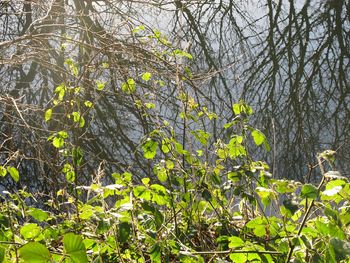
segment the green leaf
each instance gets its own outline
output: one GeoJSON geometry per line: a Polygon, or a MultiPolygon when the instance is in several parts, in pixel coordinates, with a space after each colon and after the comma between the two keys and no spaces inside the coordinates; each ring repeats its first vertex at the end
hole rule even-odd
{"type": "Polygon", "coordinates": [[[133,192],[135,196],[143,199],[147,201],[150,201],[151,199],[151,193],[146,187],[139,185],[141,186],[137,186],[133,188],[133,192]]]}
{"type": "Polygon", "coordinates": [[[168,153],[171,149],[171,140],[168,138],[164,138],[162,141],[162,143],[161,148],[164,153],[168,153]]]}
{"type": "Polygon", "coordinates": [[[17,168],[10,166],[6,168],[8,169],[7,170],[14,181],[17,182],[19,181],[19,173],[17,169],[17,168]]]}
{"type": "Polygon", "coordinates": [[[84,103],[84,104],[87,108],[91,108],[93,105],[94,104],[90,101],[86,100],[84,103]]]}
{"type": "Polygon", "coordinates": [[[253,229],[254,234],[259,237],[262,237],[266,235],[266,224],[265,220],[261,217],[258,217],[253,219],[246,224],[246,227],[249,228],[253,229]]]}
{"type": "Polygon", "coordinates": [[[301,197],[303,198],[316,199],[318,196],[318,190],[314,185],[310,184],[304,184],[301,190],[301,197]]]}
{"type": "Polygon", "coordinates": [[[152,262],[160,263],[161,261],[161,250],[159,245],[157,244],[155,244],[151,249],[150,253],[149,251],[150,257],[152,262]]]}
{"type": "Polygon", "coordinates": [[[66,88],[63,84],[58,86],[57,86],[55,90],[55,93],[59,95],[58,96],[59,101],[62,101],[65,95],[65,92],[66,88]]]}
{"type": "Polygon", "coordinates": [[[63,130],[64,131],[59,131],[57,134],[58,136],[64,139],[68,138],[68,133],[67,132],[63,130]]]}
{"type": "Polygon", "coordinates": [[[136,85],[134,80],[131,78],[129,78],[126,82],[122,84],[122,91],[126,93],[127,94],[132,94],[134,93],[136,89],[136,85]]]}
{"type": "Polygon", "coordinates": [[[0,263],[4,262],[5,256],[6,251],[5,248],[0,246],[0,263]]]}
{"type": "Polygon", "coordinates": [[[90,205],[85,204],[81,209],[80,214],[79,212],[79,217],[84,220],[87,220],[91,218],[94,214],[94,210],[92,206],[90,205]]]}
{"type": "Polygon", "coordinates": [[[151,178],[142,178],[141,180],[144,185],[147,186],[149,185],[150,179],[151,178]]]}
{"type": "Polygon", "coordinates": [[[144,153],[144,157],[147,159],[153,159],[155,156],[157,152],[158,144],[157,142],[152,140],[153,139],[148,138],[146,142],[142,145],[142,149],[144,153]]]}
{"type": "Polygon", "coordinates": [[[0,165],[0,176],[5,177],[7,173],[7,171],[5,167],[0,165]]]}
{"type": "Polygon", "coordinates": [[[51,255],[48,249],[43,245],[37,242],[30,242],[23,246],[19,249],[19,256],[24,262],[33,263],[44,263],[51,262],[51,255]]]}
{"type": "Polygon", "coordinates": [[[96,82],[97,89],[98,91],[102,91],[105,87],[105,83],[98,80],[96,82]]]}
{"type": "Polygon", "coordinates": [[[127,222],[123,222],[118,225],[118,241],[122,243],[126,242],[129,238],[131,233],[131,224],[127,222]]]}
{"type": "Polygon", "coordinates": [[[256,145],[259,146],[266,140],[265,136],[260,130],[254,129],[251,133],[252,136],[256,145]]]}
{"type": "Polygon", "coordinates": [[[36,208],[30,208],[30,211],[29,209],[28,214],[38,221],[41,222],[45,221],[48,217],[50,215],[46,212],[40,209],[36,208]]]}
{"type": "Polygon", "coordinates": [[[154,170],[154,172],[158,178],[160,182],[165,182],[167,180],[168,176],[167,177],[167,172],[166,168],[161,165],[155,165],[154,170]]]}
{"type": "Polygon", "coordinates": [[[63,147],[64,143],[64,139],[60,137],[55,137],[54,136],[53,141],[52,143],[55,148],[59,148],[63,147]]]}
{"type": "Polygon", "coordinates": [[[350,257],[350,242],[338,239],[339,238],[333,238],[330,240],[330,244],[333,248],[336,256],[337,262],[341,262],[339,261],[346,259],[349,255],[350,257]]]}
{"type": "Polygon", "coordinates": [[[63,236],[63,243],[65,252],[70,258],[73,262],[80,263],[88,262],[85,245],[84,245],[82,237],[73,233],[69,233],[63,236]]]}
{"type": "Polygon", "coordinates": [[[32,239],[36,237],[41,233],[41,229],[37,224],[33,223],[29,223],[21,227],[20,232],[20,233],[24,238],[25,239],[32,239]]]}
{"type": "Polygon", "coordinates": [[[79,125],[81,128],[84,127],[85,123],[85,121],[83,117],[82,117],[80,113],[75,111],[76,112],[72,112],[73,117],[73,121],[75,122],[79,122],[79,125]]]}
{"type": "Polygon", "coordinates": [[[283,204],[286,209],[290,212],[290,216],[294,215],[294,214],[298,209],[298,203],[295,201],[291,199],[287,199],[283,201],[283,204]]]}
{"type": "Polygon", "coordinates": [[[241,253],[231,253],[229,256],[232,262],[237,263],[243,263],[247,262],[247,254],[241,253]]]}
{"type": "Polygon", "coordinates": [[[44,118],[45,116],[45,120],[46,122],[50,120],[52,116],[52,109],[51,108],[47,110],[46,110],[45,114],[44,118]]]}
{"type": "Polygon", "coordinates": [[[77,146],[79,147],[74,147],[74,149],[72,151],[72,159],[74,164],[80,166],[83,158],[83,152],[81,148],[81,147],[77,146]]]}
{"type": "Polygon", "coordinates": [[[146,72],[142,74],[142,79],[145,81],[149,81],[151,77],[151,73],[150,72],[146,72]]]}
{"type": "Polygon", "coordinates": [[[205,146],[207,143],[210,137],[210,134],[202,130],[195,130],[191,132],[200,143],[205,146]]]}
{"type": "Polygon", "coordinates": [[[173,54],[178,56],[181,57],[185,57],[189,59],[193,59],[192,55],[184,51],[177,49],[173,51],[173,54]]]}
{"type": "Polygon", "coordinates": [[[229,248],[234,248],[243,247],[245,244],[245,242],[240,238],[236,236],[233,236],[228,238],[229,244],[229,248]]]}

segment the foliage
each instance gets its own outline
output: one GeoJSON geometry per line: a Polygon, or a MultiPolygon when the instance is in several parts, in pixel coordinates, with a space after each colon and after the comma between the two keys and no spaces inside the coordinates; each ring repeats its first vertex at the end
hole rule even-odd
{"type": "MultiPolygon", "coordinates": [[[[349,223],[350,182],[334,169],[335,151],[325,151],[317,155],[317,163],[309,168],[319,173],[319,185],[275,178],[266,162],[254,159],[253,153],[261,148],[269,152],[270,146],[263,132],[251,125],[252,108],[242,100],[231,106],[232,119],[221,128],[213,125],[226,136],[217,137],[206,129],[208,123],[216,123],[218,116],[201,103],[185,88],[193,76],[185,61],[193,59],[192,55],[175,47],[157,30],[142,40],[156,43],[152,58],[160,60],[167,58],[176,80],[176,101],[183,126],[180,130],[160,114],[152,114],[159,107],[147,92],[139,93],[143,85],[165,86],[163,79],[156,74],[157,70],[126,74],[125,81],[121,82],[118,95],[111,92],[103,80],[95,80],[93,91],[75,85],[84,75],[76,62],[71,57],[65,60],[64,65],[74,81],[60,84],[54,89],[52,102],[42,114],[48,131],[47,141],[57,154],[57,166],[61,175],[57,191],[44,204],[38,201],[38,193],[33,194],[24,188],[17,192],[4,191],[1,200],[3,204],[0,208],[0,262],[225,262],[350,262],[349,223]],[[86,135],[86,126],[93,127],[94,111],[98,112],[97,99],[104,92],[117,96],[123,95],[128,99],[142,120],[151,124],[144,126],[146,133],[132,153],[147,165],[148,170],[137,173],[130,172],[133,162],[122,168],[124,172],[115,172],[104,169],[103,160],[90,180],[83,180],[91,175],[85,172],[84,165],[95,160],[84,153],[82,139],[86,135]],[[91,96],[94,91],[98,96],[91,96]]],[[[0,168],[0,176],[19,184],[26,174],[21,174],[13,164],[13,155],[0,168]]],[[[145,31],[144,26],[133,29],[135,34],[145,31]]],[[[110,66],[104,62],[102,66],[106,71],[110,66]]]]}
{"type": "MultiPolygon", "coordinates": [[[[247,104],[241,101],[232,107],[235,118],[223,127],[232,134],[227,140],[223,138],[216,141],[214,149],[207,149],[207,142],[212,139],[211,134],[203,130],[190,130],[192,145],[187,147],[178,140],[173,128],[167,123],[152,131],[140,144],[140,149],[152,168],[147,176],[140,179],[129,172],[110,174],[115,183],[105,185],[100,178],[89,185],[79,185],[77,181],[84,153],[74,145],[73,131],[54,132],[48,139],[55,147],[60,149],[63,160],[62,171],[65,175],[68,187],[58,191],[55,199],[47,201],[45,209],[39,209],[32,194],[22,190],[17,193],[6,192],[2,197],[0,239],[0,262],[87,262],[263,262],[350,262],[349,223],[350,182],[336,171],[325,172],[325,163],[333,164],[335,152],[326,151],[318,155],[318,164],[321,180],[318,186],[273,178],[266,162],[253,160],[249,153],[259,147],[270,148],[263,133],[249,125],[249,118],[253,112],[247,104]],[[255,146],[248,143],[254,142],[255,146]]],[[[193,106],[182,113],[183,119],[196,121],[214,121],[216,116],[195,104],[193,98],[183,96],[183,104],[192,101],[193,106]]],[[[82,129],[84,116],[77,111],[73,111],[69,117],[73,123],[72,129],[82,129]]],[[[1,175],[6,177],[7,171],[14,181],[19,181],[17,168],[1,165],[1,175]]],[[[60,94],[61,90],[69,91],[63,85],[57,95],[56,105],[64,102],[65,94],[60,94]]],[[[54,112],[54,108],[45,111],[45,120],[50,122],[54,112]]],[[[70,104],[80,105],[79,99],[70,104]]],[[[142,78],[148,78],[146,73],[142,78]]]]}

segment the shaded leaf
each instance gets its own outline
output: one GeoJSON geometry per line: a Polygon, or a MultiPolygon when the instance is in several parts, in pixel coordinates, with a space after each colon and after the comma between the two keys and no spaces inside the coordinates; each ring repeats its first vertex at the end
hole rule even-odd
{"type": "Polygon", "coordinates": [[[84,245],[82,237],[73,233],[69,233],[65,235],[64,234],[63,241],[64,249],[66,253],[70,258],[73,262],[80,263],[88,262],[87,256],[86,253],[85,245],[84,245]]]}

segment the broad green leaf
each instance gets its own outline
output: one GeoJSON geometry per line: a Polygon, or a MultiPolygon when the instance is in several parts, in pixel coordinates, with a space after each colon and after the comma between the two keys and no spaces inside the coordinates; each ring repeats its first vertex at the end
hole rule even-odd
{"type": "Polygon", "coordinates": [[[151,199],[151,193],[146,187],[142,186],[137,186],[133,188],[133,192],[135,196],[143,199],[147,201],[150,201],[151,199]]]}
{"type": "Polygon", "coordinates": [[[80,218],[84,220],[87,220],[91,218],[94,214],[94,210],[92,206],[90,205],[85,204],[81,209],[79,215],[80,218]]]}
{"type": "Polygon", "coordinates": [[[14,181],[17,182],[19,181],[19,173],[17,169],[17,168],[10,166],[6,168],[8,169],[7,170],[14,181]]]}
{"type": "Polygon", "coordinates": [[[150,179],[151,178],[142,178],[141,180],[144,185],[147,186],[149,185],[150,179]]]}
{"type": "Polygon", "coordinates": [[[42,222],[46,220],[48,218],[49,214],[46,212],[40,209],[36,208],[30,208],[28,212],[28,214],[32,216],[35,219],[40,222],[42,222]]]}
{"type": "Polygon", "coordinates": [[[53,141],[52,143],[55,148],[59,148],[63,147],[64,143],[64,139],[60,137],[55,137],[54,136],[53,141]]]}
{"type": "Polygon", "coordinates": [[[41,229],[37,224],[33,223],[28,223],[30,224],[26,224],[20,228],[20,233],[24,238],[25,239],[32,239],[36,237],[41,233],[41,229]]]}
{"type": "Polygon", "coordinates": [[[259,146],[264,143],[265,139],[266,140],[265,136],[260,130],[254,129],[251,133],[252,136],[256,145],[259,146]]]}
{"type": "Polygon", "coordinates": [[[166,205],[168,201],[163,194],[159,194],[155,192],[153,192],[152,195],[152,201],[156,203],[156,204],[160,206],[165,205],[166,205]]]}
{"type": "Polygon", "coordinates": [[[254,228],[264,223],[264,221],[261,217],[257,217],[249,221],[246,225],[246,227],[250,228],[254,228]]]}
{"type": "Polygon", "coordinates": [[[261,257],[260,258],[259,254],[255,253],[248,253],[248,262],[262,262],[261,257]]]}
{"type": "Polygon", "coordinates": [[[7,171],[5,167],[0,165],[0,176],[5,177],[7,173],[7,171]]]}
{"type": "Polygon", "coordinates": [[[318,196],[318,190],[314,185],[310,184],[304,184],[301,190],[301,197],[303,198],[316,199],[318,196]]]}
{"type": "Polygon", "coordinates": [[[245,253],[232,253],[229,255],[229,259],[230,258],[232,262],[237,263],[243,263],[247,262],[247,254],[245,253]]]}
{"type": "Polygon", "coordinates": [[[149,138],[142,146],[142,149],[144,153],[144,157],[147,159],[153,159],[157,153],[158,143],[149,138]]]}
{"type": "Polygon", "coordinates": [[[74,263],[83,263],[88,262],[85,245],[84,245],[82,237],[73,233],[69,233],[63,236],[63,243],[65,252],[70,258],[74,263]]]}
{"type": "Polygon", "coordinates": [[[45,111],[45,117],[44,115],[45,119],[46,122],[50,120],[52,116],[52,112],[53,112],[51,108],[45,111]]]}
{"type": "Polygon", "coordinates": [[[172,170],[175,166],[174,162],[170,160],[166,160],[166,168],[170,170],[172,170]]]}
{"type": "Polygon", "coordinates": [[[157,184],[152,184],[150,187],[150,189],[164,195],[168,194],[167,193],[167,191],[165,187],[161,185],[157,184]]]}
{"type": "Polygon", "coordinates": [[[167,180],[168,176],[167,177],[167,172],[166,168],[161,165],[156,165],[154,168],[154,172],[159,180],[161,182],[165,182],[167,180]]]}
{"type": "Polygon", "coordinates": [[[256,227],[253,229],[254,234],[259,237],[262,237],[266,235],[266,227],[265,225],[261,225],[256,227]]]}
{"type": "Polygon", "coordinates": [[[44,263],[51,262],[51,255],[49,251],[43,244],[36,242],[30,242],[22,246],[19,250],[19,256],[24,262],[33,263],[44,263]]]}
{"type": "Polygon", "coordinates": [[[245,242],[240,238],[236,236],[233,236],[228,238],[229,244],[229,248],[233,248],[242,247],[245,245],[245,242]]]}
{"type": "Polygon", "coordinates": [[[64,131],[59,131],[57,134],[58,136],[65,139],[68,138],[68,133],[67,132],[63,130],[64,131]]]}

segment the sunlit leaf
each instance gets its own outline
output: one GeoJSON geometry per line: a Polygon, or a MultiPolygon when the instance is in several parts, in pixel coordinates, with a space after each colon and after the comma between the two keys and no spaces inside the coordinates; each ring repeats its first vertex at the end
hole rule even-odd
{"type": "Polygon", "coordinates": [[[5,177],[7,173],[7,171],[5,167],[0,165],[0,176],[5,177]]]}
{"type": "Polygon", "coordinates": [[[19,170],[18,172],[17,168],[10,166],[8,166],[7,169],[8,172],[14,181],[17,182],[19,181],[19,170]]]}
{"type": "Polygon", "coordinates": [[[318,190],[314,185],[310,184],[304,184],[301,190],[301,197],[303,198],[316,199],[318,196],[318,190]]]}
{"type": "Polygon", "coordinates": [[[36,237],[40,234],[41,230],[41,229],[38,225],[33,223],[28,223],[30,224],[26,224],[20,228],[20,233],[25,239],[32,239],[36,237]]]}
{"type": "Polygon", "coordinates": [[[142,74],[142,79],[145,81],[149,81],[151,77],[151,73],[150,72],[146,72],[142,74]]]}
{"type": "Polygon", "coordinates": [[[253,138],[256,145],[260,146],[265,140],[265,135],[260,131],[256,129],[254,129],[251,133],[253,138]]]}
{"type": "Polygon", "coordinates": [[[48,121],[51,119],[53,110],[51,108],[45,111],[45,117],[44,115],[45,118],[46,123],[48,121]]]}
{"type": "Polygon", "coordinates": [[[40,222],[42,222],[46,220],[48,218],[49,214],[46,212],[40,209],[36,208],[30,208],[28,212],[28,214],[32,216],[35,219],[40,222]]]}
{"type": "Polygon", "coordinates": [[[233,236],[228,238],[229,244],[229,248],[233,248],[242,247],[245,245],[245,242],[240,238],[236,236],[233,236]]]}
{"type": "Polygon", "coordinates": [[[24,262],[33,263],[44,263],[51,262],[51,255],[49,251],[44,245],[37,242],[31,242],[26,244],[19,249],[19,256],[24,262]]]}
{"type": "Polygon", "coordinates": [[[153,159],[157,153],[158,143],[149,138],[142,146],[142,147],[144,153],[144,157],[147,159],[153,159]]]}

